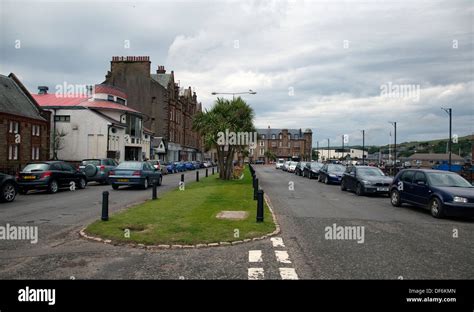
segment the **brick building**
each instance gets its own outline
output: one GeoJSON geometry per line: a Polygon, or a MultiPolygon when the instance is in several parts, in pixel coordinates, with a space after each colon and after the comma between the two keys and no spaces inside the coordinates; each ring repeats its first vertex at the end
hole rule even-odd
{"type": "Polygon", "coordinates": [[[201,140],[197,133],[191,130],[193,117],[201,108],[201,104],[197,102],[197,96],[190,88],[182,90],[175,81],[173,71],[167,73],[163,66],[158,66],[156,73],[151,74],[151,63],[148,56],[131,56],[123,57],[113,56],[111,63],[111,69],[107,74],[104,83],[118,87],[124,90],[128,96],[128,106],[145,114],[148,118],[144,120],[145,127],[151,129],[156,139],[152,141],[152,153],[151,158],[160,159],[168,161],[189,160],[201,160],[201,140]]]}
{"type": "Polygon", "coordinates": [[[276,156],[277,159],[282,158],[288,160],[311,160],[312,148],[312,132],[310,128],[303,131],[300,129],[271,129],[270,126],[266,129],[257,129],[258,137],[257,145],[255,149],[249,149],[249,161],[263,160],[267,163],[271,160],[267,157],[266,152],[269,151],[276,156]]]}
{"type": "Polygon", "coordinates": [[[49,159],[50,116],[49,112],[42,110],[32,96],[15,75],[12,73],[8,76],[0,75],[0,172],[12,174],[21,170],[28,162],[45,160],[49,159]]]}

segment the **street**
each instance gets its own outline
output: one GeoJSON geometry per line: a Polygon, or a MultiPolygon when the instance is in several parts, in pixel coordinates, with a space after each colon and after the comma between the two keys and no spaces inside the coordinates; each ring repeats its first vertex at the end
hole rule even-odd
{"type": "MultiPolygon", "coordinates": [[[[0,279],[215,279],[280,279],[284,278],[317,279],[468,279],[474,278],[473,221],[460,219],[435,219],[426,211],[406,206],[399,208],[392,207],[387,197],[379,196],[359,197],[352,193],[341,191],[338,185],[327,185],[278,170],[271,166],[255,166],[262,187],[269,196],[282,230],[281,234],[273,238],[226,247],[155,251],[91,242],[79,237],[78,230],[100,217],[102,191],[109,190],[111,213],[125,207],[151,197],[151,190],[122,189],[114,192],[110,186],[102,186],[92,183],[84,190],[71,191],[65,190],[53,195],[42,193],[22,195],[13,203],[0,206],[0,223],[7,224],[38,225],[40,239],[36,245],[26,241],[0,241],[0,279]],[[363,226],[365,230],[364,241],[359,243],[355,240],[325,240],[325,227],[339,226],[363,226]],[[294,190],[289,189],[289,182],[294,182],[294,190]],[[453,230],[457,230],[458,238],[453,237],[453,230]]],[[[180,174],[164,176],[162,186],[158,188],[158,194],[178,186],[180,174]]],[[[194,181],[196,175],[194,171],[185,173],[185,182],[194,181]]],[[[202,179],[205,172],[201,169],[202,179]]]]}

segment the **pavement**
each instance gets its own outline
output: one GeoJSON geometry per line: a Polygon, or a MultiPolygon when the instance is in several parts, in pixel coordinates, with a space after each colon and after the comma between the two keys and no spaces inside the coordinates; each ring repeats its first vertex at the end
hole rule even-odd
{"type": "MultiPolygon", "coordinates": [[[[358,197],[354,194],[340,191],[339,186],[324,184],[277,170],[272,166],[255,166],[261,186],[270,198],[282,230],[280,236],[239,245],[198,249],[148,250],[89,241],[79,237],[78,231],[100,217],[102,191],[108,190],[110,194],[110,213],[151,198],[151,190],[123,189],[114,192],[111,187],[91,183],[85,190],[63,191],[57,194],[38,193],[18,196],[14,203],[0,205],[0,224],[38,225],[39,239],[37,245],[26,241],[0,240],[0,279],[297,279],[473,279],[474,275],[473,221],[461,219],[435,219],[426,211],[407,206],[396,208],[391,206],[388,197],[358,197]],[[353,240],[325,240],[325,229],[334,225],[364,227],[364,243],[353,240]],[[452,237],[455,229],[459,237],[452,237]]],[[[162,186],[158,188],[158,196],[162,193],[178,187],[181,174],[165,175],[162,186]]],[[[195,181],[195,171],[185,172],[185,182],[195,181]]],[[[204,169],[199,176],[204,178],[204,169]]]]}

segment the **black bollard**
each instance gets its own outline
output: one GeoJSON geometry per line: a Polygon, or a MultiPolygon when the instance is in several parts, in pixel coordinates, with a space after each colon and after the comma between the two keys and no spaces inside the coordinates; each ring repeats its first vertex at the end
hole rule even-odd
{"type": "Polygon", "coordinates": [[[263,222],[264,220],[264,211],[263,207],[264,207],[263,203],[264,191],[262,190],[258,190],[257,195],[257,212],[256,221],[259,222],[263,222]]]}
{"type": "Polygon", "coordinates": [[[212,175],[214,175],[214,167],[212,167],[212,175]]]}
{"type": "Polygon", "coordinates": [[[259,185],[258,178],[255,179],[254,194],[254,200],[257,200],[257,193],[259,189],[259,185]]]}
{"type": "Polygon", "coordinates": [[[157,198],[157,184],[158,184],[156,179],[155,178],[152,188],[152,200],[156,200],[157,198]]]}
{"type": "Polygon", "coordinates": [[[181,174],[181,182],[184,182],[184,174],[181,174]]]}
{"type": "Polygon", "coordinates": [[[108,209],[109,203],[108,199],[109,193],[108,191],[104,191],[102,194],[102,213],[101,220],[104,221],[108,221],[109,217],[108,216],[108,209]]]}
{"type": "Polygon", "coordinates": [[[199,171],[196,171],[196,182],[199,182],[199,171]]]}
{"type": "Polygon", "coordinates": [[[208,176],[208,168],[206,168],[205,175],[207,178],[208,176]]]}

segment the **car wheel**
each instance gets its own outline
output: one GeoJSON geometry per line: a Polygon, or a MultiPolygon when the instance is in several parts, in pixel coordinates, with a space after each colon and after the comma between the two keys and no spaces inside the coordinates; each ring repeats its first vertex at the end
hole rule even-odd
{"type": "Polygon", "coordinates": [[[344,180],[342,180],[340,186],[340,187],[342,191],[346,191],[347,190],[345,184],[344,180]]]}
{"type": "Polygon", "coordinates": [[[82,178],[80,178],[78,184],[79,189],[85,189],[87,185],[87,183],[86,179],[82,178]]]}
{"type": "Polygon", "coordinates": [[[329,179],[327,175],[324,180],[325,185],[326,184],[329,184],[329,179]]]}
{"type": "Polygon", "coordinates": [[[399,207],[401,206],[400,194],[399,193],[397,190],[392,190],[390,194],[390,199],[392,206],[399,207]]]}
{"type": "Polygon", "coordinates": [[[149,186],[148,179],[147,177],[144,181],[144,183],[142,187],[143,189],[147,189],[149,186]]]}
{"type": "Polygon", "coordinates": [[[434,197],[430,202],[430,211],[433,217],[437,218],[441,218],[444,216],[443,207],[442,203],[438,198],[434,197]]]}
{"type": "Polygon", "coordinates": [[[364,194],[363,185],[362,187],[361,183],[357,183],[356,188],[356,195],[358,196],[362,196],[364,194]]]}
{"type": "Polygon", "coordinates": [[[58,182],[56,180],[52,180],[49,184],[48,188],[48,192],[54,194],[52,193],[57,193],[59,188],[58,182]]]}
{"type": "Polygon", "coordinates": [[[12,183],[8,182],[6,182],[3,186],[1,194],[1,201],[6,202],[12,202],[15,198],[17,194],[17,191],[15,187],[12,183]]]}
{"type": "Polygon", "coordinates": [[[119,189],[119,185],[113,184],[112,183],[112,187],[114,190],[118,190],[119,189]]]}

